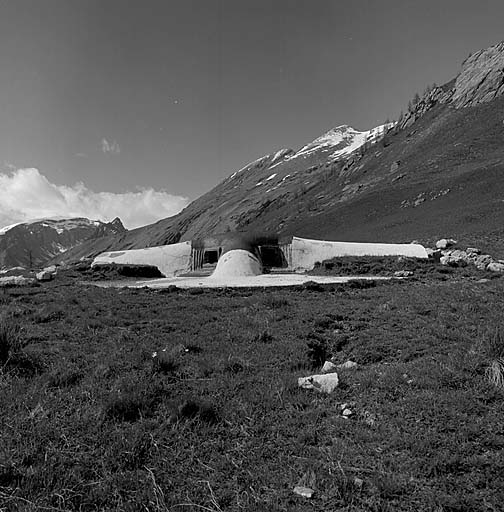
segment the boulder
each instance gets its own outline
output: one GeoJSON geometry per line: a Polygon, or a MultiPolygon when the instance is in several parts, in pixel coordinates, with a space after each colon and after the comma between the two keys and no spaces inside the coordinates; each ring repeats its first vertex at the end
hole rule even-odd
{"type": "Polygon", "coordinates": [[[332,373],[324,374],[298,378],[298,386],[302,388],[309,389],[313,389],[319,392],[330,394],[338,387],[339,383],[338,374],[334,372],[332,373]]]}
{"type": "Polygon", "coordinates": [[[52,273],[45,270],[42,270],[36,274],[36,277],[37,281],[50,281],[53,279],[53,275],[52,273]]]}
{"type": "Polygon", "coordinates": [[[466,253],[469,255],[477,255],[481,254],[481,250],[477,248],[472,247],[468,247],[466,250],[466,253]]]}
{"type": "Polygon", "coordinates": [[[487,265],[486,270],[494,272],[504,272],[504,264],[502,263],[496,262],[492,262],[487,265]]]}
{"type": "Polygon", "coordinates": [[[337,365],[336,365],[330,361],[325,361],[321,369],[321,372],[324,373],[330,373],[334,371],[337,367],[337,365]]]}
{"type": "Polygon", "coordinates": [[[474,265],[480,270],[485,270],[489,264],[493,262],[493,258],[489,255],[488,254],[484,254],[482,255],[478,255],[474,260],[474,265]]]}
{"type": "Polygon", "coordinates": [[[457,244],[457,241],[453,239],[448,239],[444,238],[439,240],[436,243],[436,248],[442,250],[444,250],[457,244]]]}
{"type": "Polygon", "coordinates": [[[451,251],[445,251],[440,259],[440,263],[443,265],[447,265],[455,267],[462,267],[466,266],[470,262],[470,258],[468,256],[465,251],[459,250],[455,250],[451,251]]]}

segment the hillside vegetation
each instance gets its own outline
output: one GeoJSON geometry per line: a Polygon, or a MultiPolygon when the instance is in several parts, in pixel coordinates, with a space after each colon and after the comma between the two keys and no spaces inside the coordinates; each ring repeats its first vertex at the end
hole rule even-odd
{"type": "Polygon", "coordinates": [[[0,352],[0,510],[116,511],[328,511],[478,511],[499,510],[504,500],[504,426],[503,392],[499,387],[498,360],[504,356],[502,278],[473,270],[436,267],[412,280],[323,286],[310,284],[292,289],[247,290],[107,289],[78,284],[82,277],[72,278],[59,274],[56,280],[40,286],[1,289],[0,352]],[[341,385],[329,396],[297,387],[297,378],[317,372],[322,361],[331,358],[337,364],[351,359],[359,364],[355,369],[338,370],[341,385]],[[310,500],[293,493],[295,485],[307,485],[316,491],[310,500]],[[348,420],[342,416],[343,405],[352,412],[348,420]]]}

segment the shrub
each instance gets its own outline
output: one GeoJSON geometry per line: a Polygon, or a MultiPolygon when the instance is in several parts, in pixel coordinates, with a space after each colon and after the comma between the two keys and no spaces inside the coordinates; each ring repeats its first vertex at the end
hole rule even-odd
{"type": "Polygon", "coordinates": [[[196,400],[189,399],[184,401],[177,407],[177,411],[171,417],[172,421],[190,420],[195,421],[199,421],[210,424],[216,424],[219,420],[219,415],[214,405],[209,403],[196,400]]]}
{"type": "Polygon", "coordinates": [[[311,364],[312,368],[317,368],[322,366],[326,360],[328,356],[327,343],[324,339],[312,337],[307,343],[307,349],[306,354],[311,364]]]}

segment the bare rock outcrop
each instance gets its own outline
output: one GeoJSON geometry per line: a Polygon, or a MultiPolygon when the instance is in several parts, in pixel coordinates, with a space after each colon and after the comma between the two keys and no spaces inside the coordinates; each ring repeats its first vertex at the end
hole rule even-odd
{"type": "Polygon", "coordinates": [[[472,54],[462,63],[462,70],[456,79],[452,101],[456,108],[466,107],[488,102],[504,94],[504,41],[485,49],[472,54]]]}
{"type": "Polygon", "coordinates": [[[399,122],[399,128],[404,129],[410,126],[436,105],[446,103],[450,100],[453,91],[450,89],[447,90],[443,87],[439,87],[437,86],[425,94],[414,107],[412,110],[407,111],[399,122]]]}

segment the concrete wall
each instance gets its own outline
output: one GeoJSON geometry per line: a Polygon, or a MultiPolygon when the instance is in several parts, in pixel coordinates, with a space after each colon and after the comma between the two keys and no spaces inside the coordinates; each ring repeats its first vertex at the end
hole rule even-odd
{"type": "Polygon", "coordinates": [[[235,249],[227,252],[221,256],[213,273],[211,278],[220,278],[235,277],[256,276],[262,274],[262,267],[257,257],[248,251],[240,249],[235,249]]]}
{"type": "Polygon", "coordinates": [[[335,257],[346,256],[404,256],[420,258],[428,258],[425,247],[417,244],[386,244],[368,243],[336,242],[306,239],[293,237],[289,262],[292,270],[311,270],[316,262],[318,262],[335,257]]]}
{"type": "Polygon", "coordinates": [[[108,252],[102,253],[95,258],[92,265],[107,264],[113,263],[120,264],[152,265],[157,267],[164,276],[173,276],[190,270],[191,248],[191,241],[181,243],[143,249],[108,252]]]}

